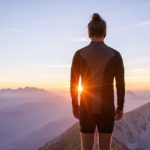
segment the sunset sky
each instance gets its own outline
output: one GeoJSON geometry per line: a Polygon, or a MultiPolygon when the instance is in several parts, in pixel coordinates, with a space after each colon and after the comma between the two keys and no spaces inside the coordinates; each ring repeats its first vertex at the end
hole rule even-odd
{"type": "Polygon", "coordinates": [[[150,89],[150,0],[129,0],[123,1],[115,0],[117,1],[109,0],[111,1],[97,0],[93,1],[89,0],[60,0],[8,0],[0,1],[0,88],[15,88],[29,86],[33,86],[48,89],[68,89],[70,82],[70,67],[75,51],[87,45],[90,41],[88,38],[87,29],[87,25],[90,20],[91,15],[95,12],[99,13],[106,21],[108,28],[105,43],[119,51],[123,57],[125,68],[125,77],[127,89],[150,89]]]}

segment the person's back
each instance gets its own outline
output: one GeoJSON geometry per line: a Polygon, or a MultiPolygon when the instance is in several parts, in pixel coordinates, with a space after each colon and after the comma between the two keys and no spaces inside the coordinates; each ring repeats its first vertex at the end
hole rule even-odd
{"type": "Polygon", "coordinates": [[[94,136],[95,129],[97,125],[99,135],[101,138],[99,143],[102,150],[105,149],[105,150],[110,149],[111,137],[113,130],[115,117],[119,119],[122,117],[124,100],[125,89],[124,76],[124,68],[122,58],[119,52],[111,48],[104,43],[103,39],[106,33],[106,27],[105,23],[98,14],[93,14],[93,20],[88,24],[89,30],[89,36],[92,40],[89,45],[77,51],[76,52],[73,59],[71,69],[71,84],[70,88],[71,92],[74,116],[79,119],[80,123],[80,128],[82,140],[82,146],[83,150],[91,150],[93,146],[93,142],[89,145],[89,140],[93,141],[94,136]],[[114,95],[114,88],[113,86],[114,78],[116,79],[117,97],[118,97],[117,102],[118,106],[116,112],[118,116],[115,116],[114,95]],[[81,81],[83,89],[81,95],[80,106],[79,108],[78,101],[78,93],[77,89],[80,75],[81,77],[81,81]],[[96,29],[96,25],[101,28],[96,29]],[[96,21],[93,23],[92,25],[92,21],[96,21]],[[105,141],[107,143],[102,143],[105,141]]]}

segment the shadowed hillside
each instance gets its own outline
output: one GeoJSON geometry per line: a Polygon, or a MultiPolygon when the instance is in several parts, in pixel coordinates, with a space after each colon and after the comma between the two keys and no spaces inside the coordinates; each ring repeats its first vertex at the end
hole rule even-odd
{"type": "MultiPolygon", "coordinates": [[[[115,122],[115,126],[113,136],[113,150],[120,150],[118,149],[125,150],[141,150],[150,149],[150,141],[149,143],[150,135],[150,103],[148,103],[132,111],[125,114],[122,120],[118,121],[115,122]]],[[[80,140],[79,125],[78,123],[74,124],[74,125],[61,135],[55,139],[49,142],[42,147],[37,150],[80,150],[80,140]]],[[[94,150],[98,150],[97,149],[96,143],[94,149],[94,150]]]]}

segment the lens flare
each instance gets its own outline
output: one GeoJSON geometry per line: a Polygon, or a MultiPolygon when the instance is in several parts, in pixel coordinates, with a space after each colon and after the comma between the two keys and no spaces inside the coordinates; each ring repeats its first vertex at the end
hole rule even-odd
{"type": "Polygon", "coordinates": [[[83,88],[81,84],[79,84],[78,89],[79,92],[82,92],[83,88]]]}

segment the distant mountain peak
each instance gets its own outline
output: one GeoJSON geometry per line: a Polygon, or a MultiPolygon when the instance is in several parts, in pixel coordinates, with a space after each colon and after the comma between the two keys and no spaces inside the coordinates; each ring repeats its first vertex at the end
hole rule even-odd
{"type": "Polygon", "coordinates": [[[127,94],[134,96],[136,96],[136,95],[133,91],[129,90],[127,90],[126,93],[127,94]]]}
{"type": "Polygon", "coordinates": [[[27,86],[25,87],[20,87],[16,89],[10,88],[4,88],[0,89],[0,92],[15,92],[19,91],[26,92],[38,92],[42,91],[40,92],[44,91],[42,92],[47,91],[45,89],[34,87],[27,86]]]}
{"type": "Polygon", "coordinates": [[[41,88],[33,87],[32,87],[27,86],[23,88],[19,88],[16,90],[29,91],[47,91],[41,88]]]}

